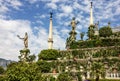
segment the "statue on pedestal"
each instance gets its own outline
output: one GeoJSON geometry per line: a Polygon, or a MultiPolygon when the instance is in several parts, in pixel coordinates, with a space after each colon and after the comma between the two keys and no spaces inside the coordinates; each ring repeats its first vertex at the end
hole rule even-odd
{"type": "Polygon", "coordinates": [[[94,35],[98,36],[99,34],[99,28],[98,30],[99,20],[96,24],[95,22],[94,33],[94,35]]]}
{"type": "Polygon", "coordinates": [[[73,17],[71,23],[70,24],[72,28],[72,29],[69,34],[70,35],[66,40],[66,48],[69,49],[70,48],[70,44],[74,42],[76,40],[76,36],[77,32],[75,30],[76,26],[79,22],[75,20],[75,17],[73,17]]]}
{"type": "Polygon", "coordinates": [[[18,34],[17,36],[18,38],[23,40],[24,42],[24,49],[20,50],[20,54],[21,54],[19,57],[20,61],[27,61],[28,59],[28,55],[30,52],[30,50],[28,48],[28,35],[26,31],[24,38],[21,38],[18,34]]]}
{"type": "Polygon", "coordinates": [[[73,17],[71,22],[72,30],[75,30],[76,26],[79,22],[77,21],[75,21],[75,17],[73,17]]]}

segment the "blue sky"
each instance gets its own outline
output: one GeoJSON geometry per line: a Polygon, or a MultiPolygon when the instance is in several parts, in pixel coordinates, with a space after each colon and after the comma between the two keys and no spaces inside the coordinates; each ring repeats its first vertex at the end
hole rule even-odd
{"type": "MultiPolygon", "coordinates": [[[[28,32],[29,38],[29,49],[31,50],[31,54],[35,54],[37,56],[39,52],[43,49],[47,49],[48,48],[48,44],[47,42],[48,38],[49,18],[49,12],[52,11],[53,13],[53,37],[54,43],[53,47],[56,49],[59,49],[64,50],[65,48],[65,42],[69,32],[71,30],[70,23],[71,19],[76,16],[76,20],[80,22],[77,26],[76,29],[77,33],[77,40],[81,39],[79,33],[82,32],[87,32],[87,31],[89,24],[89,23],[90,1],[92,0],[0,0],[0,47],[0,58],[3,58],[17,61],[20,54],[19,55],[19,50],[23,49],[24,48],[23,41],[17,38],[17,35],[21,35],[19,36],[24,37],[24,33],[27,32],[28,32]]],[[[95,24],[98,20],[99,22],[99,28],[103,26],[106,26],[109,21],[111,22],[111,27],[114,28],[120,26],[120,0],[93,0],[93,12],[94,22],[95,24]]],[[[86,35],[85,38],[87,38],[86,35]]]]}

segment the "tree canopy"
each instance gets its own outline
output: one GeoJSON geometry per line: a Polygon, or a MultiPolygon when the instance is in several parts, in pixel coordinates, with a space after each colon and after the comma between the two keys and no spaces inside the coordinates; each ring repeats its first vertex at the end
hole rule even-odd
{"type": "Polygon", "coordinates": [[[94,37],[94,32],[95,32],[94,30],[95,26],[94,25],[90,25],[88,28],[88,30],[87,34],[89,38],[89,39],[93,39],[94,37]]]}
{"type": "Polygon", "coordinates": [[[0,74],[3,74],[5,71],[3,67],[1,65],[0,67],[0,74]]]}
{"type": "Polygon", "coordinates": [[[35,63],[29,63],[31,64],[27,63],[21,62],[15,62],[17,63],[13,63],[9,65],[8,66],[7,71],[6,72],[7,76],[6,80],[7,78],[7,81],[40,81],[41,74],[38,67],[35,63]]]}
{"type": "Polygon", "coordinates": [[[42,50],[39,54],[38,57],[39,55],[39,59],[37,60],[42,60],[40,59],[45,60],[55,60],[59,57],[59,53],[58,50],[50,49],[46,50],[42,50]]]}
{"type": "Polygon", "coordinates": [[[42,73],[46,73],[50,72],[51,68],[51,67],[50,63],[49,63],[45,61],[40,61],[40,59],[37,63],[37,64],[39,68],[42,73]]]}
{"type": "Polygon", "coordinates": [[[83,40],[83,38],[85,34],[84,32],[81,32],[80,35],[81,40],[83,40]]]}
{"type": "Polygon", "coordinates": [[[63,73],[58,76],[58,81],[72,81],[72,79],[68,73],[63,73]]]}
{"type": "Polygon", "coordinates": [[[100,37],[108,37],[112,35],[112,29],[109,27],[105,26],[105,27],[100,28],[99,33],[100,37]]]}

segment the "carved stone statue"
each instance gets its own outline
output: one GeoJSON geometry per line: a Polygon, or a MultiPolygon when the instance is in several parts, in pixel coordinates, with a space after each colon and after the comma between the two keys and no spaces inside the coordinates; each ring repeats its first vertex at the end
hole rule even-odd
{"type": "Polygon", "coordinates": [[[21,38],[18,34],[17,36],[18,38],[23,40],[24,42],[25,49],[26,48],[28,48],[28,35],[26,31],[24,38],[21,38]]]}
{"type": "Polygon", "coordinates": [[[76,26],[79,22],[77,21],[75,21],[75,17],[74,16],[71,22],[72,30],[75,30],[76,26]]]}
{"type": "Polygon", "coordinates": [[[95,22],[95,30],[97,30],[98,32],[99,28],[98,30],[99,20],[96,24],[95,22]]]}
{"type": "Polygon", "coordinates": [[[74,16],[71,22],[71,24],[72,30],[70,36],[70,40],[73,41],[77,38],[75,36],[77,33],[75,31],[76,26],[79,22],[75,20],[75,18],[74,16]]]}
{"type": "Polygon", "coordinates": [[[75,20],[75,17],[73,17],[71,23],[70,24],[72,28],[71,32],[68,34],[70,35],[66,40],[66,48],[69,49],[71,43],[73,43],[76,39],[76,34],[77,34],[75,30],[76,26],[79,22],[75,20]]]}

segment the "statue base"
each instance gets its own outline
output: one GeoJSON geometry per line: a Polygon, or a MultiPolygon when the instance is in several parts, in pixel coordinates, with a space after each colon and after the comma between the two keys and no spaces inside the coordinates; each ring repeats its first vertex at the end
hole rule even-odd
{"type": "Polygon", "coordinates": [[[30,50],[27,48],[23,48],[25,49],[20,50],[20,56],[19,57],[20,61],[28,62],[27,61],[29,53],[30,55],[30,50]]]}

